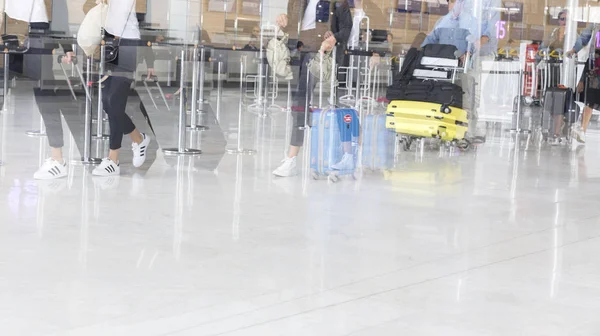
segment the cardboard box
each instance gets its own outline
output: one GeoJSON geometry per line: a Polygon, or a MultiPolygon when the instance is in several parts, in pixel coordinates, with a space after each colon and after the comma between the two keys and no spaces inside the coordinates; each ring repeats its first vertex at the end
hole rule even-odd
{"type": "Polygon", "coordinates": [[[47,14],[49,21],[52,21],[52,10],[53,0],[45,0],[45,2],[47,14]]]}
{"type": "Polygon", "coordinates": [[[544,25],[546,17],[545,15],[541,14],[525,14],[524,17],[524,23],[532,25],[544,25]]]}
{"type": "Polygon", "coordinates": [[[136,3],[136,13],[147,13],[147,0],[137,0],[136,3]]]}

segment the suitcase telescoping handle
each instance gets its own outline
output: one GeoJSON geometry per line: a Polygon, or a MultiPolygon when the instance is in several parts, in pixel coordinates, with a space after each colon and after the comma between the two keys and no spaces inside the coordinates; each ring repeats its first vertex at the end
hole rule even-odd
{"type": "MultiPolygon", "coordinates": [[[[335,45],[331,52],[328,53],[331,59],[330,85],[330,91],[329,108],[335,108],[335,84],[337,78],[336,67],[336,48],[335,45]]],[[[319,51],[320,55],[319,61],[320,61],[319,67],[320,71],[319,76],[319,108],[323,109],[323,96],[324,74],[324,59],[327,53],[322,49],[319,51]]]]}
{"type": "MultiPolygon", "coordinates": [[[[319,51],[320,55],[320,76],[319,81],[320,85],[319,92],[320,98],[319,107],[321,108],[319,121],[318,158],[318,170],[323,173],[324,170],[324,145],[323,141],[325,129],[325,124],[326,116],[328,111],[322,108],[323,80],[323,60],[326,52],[322,49],[319,51]]],[[[329,110],[335,111],[335,82],[337,78],[336,69],[336,46],[334,46],[330,54],[331,58],[330,88],[329,110]]]]}

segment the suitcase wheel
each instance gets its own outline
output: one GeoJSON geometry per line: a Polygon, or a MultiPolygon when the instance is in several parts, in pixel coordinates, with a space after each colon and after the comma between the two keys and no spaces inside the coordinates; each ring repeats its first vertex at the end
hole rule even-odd
{"type": "Polygon", "coordinates": [[[413,139],[409,137],[403,136],[400,141],[401,144],[404,151],[410,151],[410,149],[412,145],[413,139]]]}
{"type": "Polygon", "coordinates": [[[464,139],[460,140],[456,143],[456,144],[459,149],[463,150],[467,150],[469,149],[471,144],[470,143],[468,140],[464,139]]]}
{"type": "Polygon", "coordinates": [[[339,177],[336,173],[332,173],[328,175],[328,181],[334,183],[338,182],[339,181],[339,177]]]}
{"type": "Polygon", "coordinates": [[[311,169],[311,177],[315,180],[319,180],[320,178],[320,176],[315,169],[311,169]]]}

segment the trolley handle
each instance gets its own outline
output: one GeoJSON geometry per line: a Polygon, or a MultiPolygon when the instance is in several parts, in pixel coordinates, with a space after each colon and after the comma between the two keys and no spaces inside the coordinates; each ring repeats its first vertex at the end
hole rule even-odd
{"type": "Polygon", "coordinates": [[[547,55],[550,57],[555,58],[559,59],[557,58],[562,58],[563,54],[557,51],[558,50],[553,50],[547,55]]]}

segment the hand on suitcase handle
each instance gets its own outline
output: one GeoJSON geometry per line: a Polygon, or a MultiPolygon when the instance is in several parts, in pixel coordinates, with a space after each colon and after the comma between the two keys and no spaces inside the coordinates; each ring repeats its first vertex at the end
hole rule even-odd
{"type": "Polygon", "coordinates": [[[150,75],[149,77],[147,73],[146,75],[142,75],[143,80],[147,82],[154,82],[154,83],[158,82],[158,76],[154,75],[150,75]]]}
{"type": "MultiPolygon", "coordinates": [[[[67,57],[67,55],[59,55],[57,58],[57,62],[62,65],[64,57],[67,57]]],[[[77,57],[71,56],[71,63],[73,64],[77,64],[77,57]]]]}

